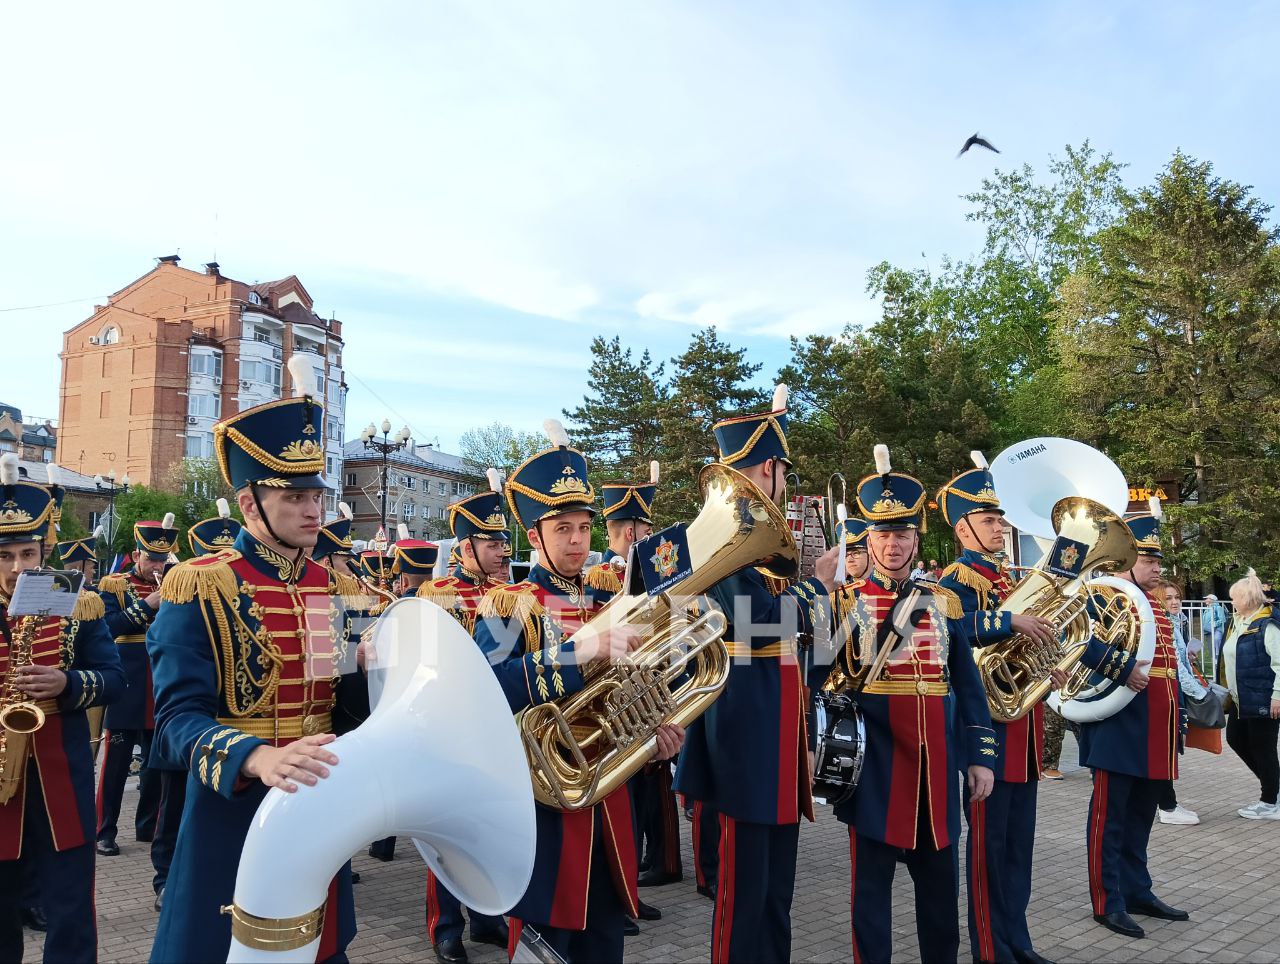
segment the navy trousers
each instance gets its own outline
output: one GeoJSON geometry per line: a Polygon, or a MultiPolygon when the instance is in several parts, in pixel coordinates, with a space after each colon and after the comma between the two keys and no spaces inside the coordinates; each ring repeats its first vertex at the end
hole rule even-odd
{"type": "Polygon", "coordinates": [[[966,814],[969,827],[967,847],[967,871],[969,906],[969,931],[972,955],[975,961],[1011,961],[1015,951],[1031,951],[1032,944],[1026,920],[1031,891],[1038,782],[1006,782],[997,780],[991,795],[982,802],[970,801],[967,780],[965,788],[966,814]]]}
{"type": "Polygon", "coordinates": [[[103,740],[104,749],[97,798],[98,820],[97,840],[116,839],[123,793],[133,758],[134,745],[141,746],[143,764],[139,777],[139,797],[135,818],[135,834],[138,842],[148,842],[152,840],[160,802],[160,783],[158,771],[147,765],[154,730],[106,730],[103,740]]]}
{"type": "Polygon", "coordinates": [[[1162,782],[1095,768],[1087,828],[1088,863],[1090,892],[1094,915],[1126,911],[1126,901],[1153,901],[1152,881],[1147,869],[1147,848],[1161,790],[1162,782]]]}
{"type": "Polygon", "coordinates": [[[641,870],[658,870],[669,874],[682,875],[678,817],[670,764],[666,761],[658,761],[643,768],[632,781],[634,789],[633,796],[638,827],[637,853],[641,870]]]}
{"type": "MultiPolygon", "coordinates": [[[[426,927],[431,941],[435,946],[448,939],[461,939],[464,927],[464,921],[461,902],[428,869],[426,889],[426,927]]],[[[468,909],[471,925],[471,940],[498,933],[502,920],[501,916],[490,916],[468,909]]]]}
{"type": "Polygon", "coordinates": [[[853,959],[856,964],[871,964],[890,961],[892,956],[892,885],[898,861],[904,863],[913,881],[917,924],[917,936],[922,960],[935,964],[957,961],[959,945],[958,898],[958,862],[955,846],[935,850],[924,847],[907,850],[859,834],[850,826],[851,894],[851,911],[853,959]]]}
{"type": "Polygon", "coordinates": [[[94,844],[90,842],[60,852],[55,851],[42,791],[36,773],[36,764],[31,760],[27,771],[21,860],[0,861],[0,962],[20,962],[23,954],[23,929],[20,914],[26,875],[34,875],[40,894],[44,896],[44,906],[48,927],[45,937],[43,960],[51,963],[94,962],[97,956],[97,937],[94,901],[94,844]]]}
{"type": "Polygon", "coordinates": [[[699,801],[694,801],[692,807],[693,812],[692,843],[697,886],[708,889],[715,894],[718,878],[720,831],[719,813],[714,808],[699,801]]]}
{"type": "Polygon", "coordinates": [[[791,948],[791,907],[794,887],[799,824],[773,825],[742,822],[720,813],[719,879],[713,917],[711,960],[714,964],[721,962],[789,962],[791,948]]]}
{"type": "Polygon", "coordinates": [[[614,886],[609,859],[598,836],[591,855],[586,926],[582,931],[564,929],[536,922],[526,922],[514,917],[510,919],[509,956],[513,955],[524,926],[530,926],[569,964],[621,964],[623,958],[624,928],[626,909],[614,886]]]}
{"type": "Polygon", "coordinates": [[[150,855],[154,870],[153,889],[158,894],[165,886],[176,846],[181,817],[185,802],[187,771],[155,770],[161,789],[154,834],[151,841],[150,855]]]}

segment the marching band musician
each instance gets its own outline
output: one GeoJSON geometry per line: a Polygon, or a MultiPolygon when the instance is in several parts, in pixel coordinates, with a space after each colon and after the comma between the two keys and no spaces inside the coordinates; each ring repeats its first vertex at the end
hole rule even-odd
{"type": "Polygon", "coordinates": [[[870,567],[866,539],[868,524],[864,519],[854,517],[839,521],[836,526],[837,544],[843,544],[845,552],[845,584],[857,583],[865,578],[870,567]]]}
{"type": "Polygon", "coordinates": [[[400,523],[398,527],[398,539],[392,548],[392,574],[396,595],[402,598],[415,595],[420,587],[431,578],[439,553],[437,544],[427,541],[409,538],[407,525],[400,523]]]}
{"type": "Polygon", "coordinates": [[[161,521],[140,521],[134,524],[135,562],[129,570],[104,577],[98,589],[106,610],[105,622],[116,643],[129,686],[124,696],[109,707],[105,715],[104,750],[97,801],[99,815],[96,850],[102,856],[118,856],[117,827],[123,792],[129,773],[135,744],[141,747],[142,757],[135,825],[137,842],[152,842],[161,796],[160,776],[148,765],[154,729],[154,707],[150,663],[146,647],[146,634],[157,613],[161,598],[160,583],[171,553],[177,549],[179,533],[171,512],[161,521]]]}
{"type": "MultiPolygon", "coordinates": [[[[487,592],[504,583],[498,577],[510,538],[502,505],[501,484],[497,470],[491,467],[487,472],[490,489],[450,504],[448,520],[460,561],[451,575],[425,582],[417,589],[418,597],[430,600],[450,612],[469,633],[474,633],[477,606],[487,592]]],[[[449,964],[469,960],[462,939],[464,924],[461,902],[428,870],[426,897],[426,926],[437,960],[449,964]]],[[[502,916],[490,916],[468,909],[470,920],[470,938],[473,942],[506,947],[509,940],[508,927],[502,916]]]]}
{"type": "Polygon", "coordinates": [[[888,448],[876,445],[876,472],[857,484],[857,506],[869,524],[868,545],[871,567],[865,582],[839,588],[832,597],[839,620],[840,664],[846,673],[862,670],[868,677],[858,696],[866,733],[866,749],[856,794],[834,807],[837,819],[849,825],[852,886],[851,909],[854,962],[889,961],[892,953],[891,888],[897,861],[905,862],[914,884],[918,939],[922,959],[933,962],[956,961],[958,949],[958,863],[954,849],[960,833],[956,770],[965,770],[971,800],[983,801],[991,791],[996,753],[985,694],[974,662],[958,598],[945,588],[908,579],[924,522],[925,489],[913,476],[892,471],[888,448]],[[895,628],[904,635],[880,662],[876,657],[895,628]]]}
{"type": "Polygon", "coordinates": [[[1095,722],[1080,723],[1080,762],[1093,771],[1093,790],[1090,804],[1087,841],[1090,891],[1095,920],[1114,932],[1134,938],[1145,937],[1145,931],[1130,914],[1183,922],[1190,916],[1155,897],[1147,864],[1147,847],[1163,782],[1177,779],[1180,735],[1184,726],[1175,642],[1167,612],[1157,596],[1161,582],[1160,507],[1153,497],[1150,511],[1124,516],[1138,544],[1138,557],[1131,572],[1120,575],[1132,581],[1148,598],[1155,618],[1156,644],[1152,660],[1138,660],[1126,677],[1126,686],[1138,694],[1113,715],[1095,722]]]}
{"type": "MultiPolygon", "coordinates": [[[[640,642],[636,628],[621,624],[569,640],[611,595],[586,585],[583,576],[596,510],[584,456],[571,447],[559,421],[545,422],[552,447],[533,456],[516,468],[505,485],[508,506],[538,552],[538,561],[524,582],[492,589],[480,603],[474,639],[489,659],[513,711],[564,698],[583,688],[585,666],[597,660],[624,656],[640,642]]],[[[534,930],[567,961],[622,961],[624,920],[637,914],[637,866],[629,790],[622,786],[591,808],[565,812],[539,803],[536,807],[537,847],[530,887],[512,910],[509,951],[513,956],[524,926],[534,930]]],[[[659,758],[669,758],[678,750],[684,731],[665,725],[656,731],[659,758]]]]}
{"type": "Polygon", "coordinates": [[[79,539],[58,542],[56,546],[60,566],[64,569],[81,572],[84,577],[82,589],[97,592],[95,584],[97,568],[96,552],[97,548],[97,537],[101,531],[100,527],[91,536],[79,539]]]}
{"type": "Polygon", "coordinates": [[[98,954],[94,896],[94,762],[91,755],[86,707],[107,705],[124,693],[126,682],[115,645],[105,623],[102,599],[91,591],[82,591],[70,619],[11,615],[7,612],[21,571],[38,568],[54,501],[48,488],[19,479],[17,456],[10,452],[0,457],[0,637],[4,642],[0,666],[5,701],[32,700],[44,713],[44,724],[28,737],[27,749],[20,760],[16,745],[6,747],[2,784],[11,795],[0,807],[0,960],[22,961],[23,928],[20,912],[25,872],[35,874],[47,918],[44,958],[46,962],[93,962],[98,954]],[[29,644],[30,661],[28,665],[10,666],[10,659],[29,644]]]}
{"type": "MultiPolygon", "coordinates": [[[[1012,723],[993,721],[996,755],[992,765],[996,779],[990,796],[984,800],[966,800],[969,931],[972,953],[976,961],[1044,962],[1033,949],[1025,914],[1031,897],[1037,797],[1044,740],[1044,704],[1039,702],[1030,712],[1012,723]]],[[[973,646],[991,645],[1021,633],[1047,646],[1057,646],[1057,631],[1051,620],[999,608],[1015,587],[998,554],[1004,547],[1004,516],[986,458],[976,451],[971,454],[975,467],[957,476],[939,490],[936,499],[945,521],[951,526],[962,550],[957,560],[944,571],[938,584],[958,597],[968,638],[973,646]]],[[[1110,650],[1092,639],[1080,662],[1095,668],[1108,661],[1110,650]]],[[[1055,671],[1053,688],[1065,683],[1065,674],[1055,671]]],[[[1112,678],[1125,679],[1124,672],[1113,672],[1112,678]]]]}
{"type": "MultiPolygon", "coordinates": [[[[721,837],[711,954],[712,961],[788,961],[791,947],[791,911],[800,817],[813,818],[805,720],[807,713],[804,682],[796,652],[795,635],[813,632],[816,611],[833,588],[839,545],[819,558],[816,575],[791,586],[750,566],[722,580],[706,594],[728,619],[726,639],[732,664],[725,689],[705,714],[690,725],[687,743],[677,768],[676,789],[719,812],[721,837]]],[[[775,506],[783,503],[790,460],[787,438],[787,386],[778,385],[769,411],[728,417],[712,426],[722,463],[745,475],[775,506]]]]}
{"type": "MultiPolygon", "coordinates": [[[[398,594],[394,589],[396,580],[395,557],[391,554],[375,548],[362,551],[359,556],[359,569],[361,578],[373,591],[371,599],[376,600],[370,608],[364,611],[365,621],[376,618],[398,594]]],[[[394,859],[397,837],[390,836],[372,842],[368,850],[369,856],[388,863],[394,859]]],[[[356,690],[360,694],[356,699],[364,713],[362,719],[367,718],[370,708],[368,704],[367,680],[361,671],[358,683],[351,681],[354,685],[340,686],[340,690],[356,690]]],[[[340,692],[339,698],[345,705],[347,696],[340,692]]]]}
{"type": "MultiPolygon", "coordinates": [[[[270,948],[277,932],[266,922],[224,915],[220,908],[232,902],[241,850],[250,824],[269,787],[294,793],[299,782],[312,786],[340,761],[325,746],[331,742],[336,610],[340,588],[334,573],[308,560],[319,533],[324,491],[323,405],[315,393],[310,363],[296,355],[289,364],[297,396],[250,408],[214,425],[214,449],[224,481],[235,489],[244,524],[233,547],[188,560],[169,573],[162,588],[163,604],[148,636],[156,690],[156,750],[168,765],[188,768],[187,801],[151,958],[155,962],[225,960],[232,933],[249,948],[270,948]]],[[[349,864],[330,882],[327,904],[298,924],[320,933],[317,960],[339,958],[356,931],[349,864]]]]}

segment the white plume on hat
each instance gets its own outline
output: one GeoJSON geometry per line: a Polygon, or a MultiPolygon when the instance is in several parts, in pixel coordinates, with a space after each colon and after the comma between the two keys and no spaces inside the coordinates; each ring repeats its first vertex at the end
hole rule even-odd
{"type": "Polygon", "coordinates": [[[650,463],[650,484],[656,485],[660,479],[660,463],[656,460],[652,460],[650,463]]]}
{"type": "Polygon", "coordinates": [[[98,525],[94,530],[91,537],[95,539],[102,537],[104,533],[103,525],[98,525]]]}
{"type": "Polygon", "coordinates": [[[174,527],[175,519],[175,515],[172,511],[165,514],[161,523],[161,527],[167,529],[174,527]]]}
{"type": "Polygon", "coordinates": [[[1150,513],[1155,520],[1163,520],[1163,511],[1162,506],[1158,497],[1153,495],[1149,498],[1148,503],[1150,513]]]}
{"type": "Polygon", "coordinates": [[[836,513],[837,521],[842,523],[847,521],[848,515],[846,505],[843,503],[838,503],[836,507],[836,513]]]}
{"type": "Polygon", "coordinates": [[[568,447],[570,443],[567,433],[562,423],[556,419],[546,419],[543,423],[544,431],[553,447],[568,447]]]}
{"type": "Polygon", "coordinates": [[[873,454],[877,473],[881,475],[886,475],[890,473],[892,468],[889,449],[886,444],[881,443],[874,445],[873,454]]]}
{"type": "Polygon", "coordinates": [[[5,453],[0,459],[0,484],[7,485],[14,485],[19,481],[18,458],[16,454],[12,453],[5,453]]]}
{"type": "Polygon", "coordinates": [[[410,539],[409,529],[405,523],[402,522],[397,525],[397,538],[402,541],[410,539]]]}
{"type": "Polygon", "coordinates": [[[988,461],[982,452],[978,450],[972,450],[970,453],[971,460],[976,468],[984,471],[989,469],[989,465],[988,461]]]}
{"type": "Polygon", "coordinates": [[[502,488],[500,471],[494,467],[489,467],[486,471],[486,475],[491,492],[501,493],[502,488]]]}
{"type": "Polygon", "coordinates": [[[46,465],[48,484],[51,486],[61,484],[61,475],[59,466],[51,462],[46,465]]]}
{"type": "Polygon", "coordinates": [[[310,361],[305,357],[305,353],[295,353],[289,359],[287,366],[293,382],[295,397],[318,395],[315,370],[310,361]]]}
{"type": "Polygon", "coordinates": [[[347,503],[339,501],[337,508],[339,517],[345,519],[349,520],[353,518],[351,507],[347,503]]]}
{"type": "Polygon", "coordinates": [[[227,499],[219,497],[216,501],[218,516],[223,519],[230,519],[230,509],[227,499]]]}
{"type": "Polygon", "coordinates": [[[775,386],[772,404],[772,411],[777,412],[782,411],[786,411],[789,398],[789,390],[786,384],[779,383],[775,386]]]}

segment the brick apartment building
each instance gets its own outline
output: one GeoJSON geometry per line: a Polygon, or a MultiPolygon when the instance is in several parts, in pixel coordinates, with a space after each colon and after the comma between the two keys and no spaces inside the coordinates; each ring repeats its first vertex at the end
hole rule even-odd
{"type": "Polygon", "coordinates": [[[0,403],[0,453],[16,453],[20,459],[46,463],[54,460],[57,430],[50,420],[24,422],[21,410],[11,405],[0,403]]]}
{"type": "MultiPolygon", "coordinates": [[[[388,456],[387,515],[388,536],[394,542],[398,523],[403,522],[409,529],[411,538],[436,539],[448,537],[447,508],[449,504],[476,492],[478,486],[486,486],[482,468],[458,456],[443,452],[431,445],[415,444],[410,440],[409,446],[388,456]]],[[[380,525],[382,456],[367,450],[358,438],[345,444],[344,456],[343,498],[353,510],[352,539],[373,540],[380,525]]]]}
{"type": "Polygon", "coordinates": [[[159,258],[155,268],[114,294],[88,318],[64,334],[57,460],[60,465],[89,476],[114,471],[146,486],[162,483],[174,464],[185,457],[211,457],[213,423],[233,413],[292,393],[286,366],[290,356],[303,351],[311,359],[325,403],[326,480],[332,488],[327,508],[332,514],[341,482],[346,387],[342,365],[342,322],[316,315],[311,297],[296,276],[261,284],[247,284],[224,276],[215,262],[198,272],[181,267],[177,256],[159,258]]]}

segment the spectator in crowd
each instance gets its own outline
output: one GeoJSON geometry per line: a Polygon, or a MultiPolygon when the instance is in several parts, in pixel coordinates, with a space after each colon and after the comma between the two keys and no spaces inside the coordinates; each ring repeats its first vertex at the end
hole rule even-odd
{"type": "Polygon", "coordinates": [[[1219,680],[1231,691],[1226,736],[1228,744],[1260,781],[1260,801],[1237,810],[1241,816],[1251,819],[1280,820],[1277,795],[1280,790],[1280,761],[1277,754],[1277,736],[1280,731],[1280,616],[1274,611],[1259,578],[1251,571],[1230,588],[1234,615],[1218,664],[1219,680]]]}
{"type": "Polygon", "coordinates": [[[1061,749],[1065,731],[1069,728],[1078,739],[1079,733],[1078,724],[1066,720],[1046,703],[1044,708],[1045,735],[1042,756],[1042,767],[1041,776],[1043,780],[1059,781],[1064,779],[1064,775],[1059,769],[1061,749]]]}
{"type": "Polygon", "coordinates": [[[935,581],[940,580],[942,573],[942,569],[936,559],[929,559],[929,576],[935,581]]]}
{"type": "MultiPolygon", "coordinates": [[[[1180,589],[1174,584],[1165,580],[1161,587],[1162,599],[1170,615],[1178,661],[1178,680],[1184,699],[1203,699],[1208,691],[1196,676],[1192,669],[1186,640],[1189,623],[1181,608],[1182,602],[1180,589]]],[[[1197,814],[1178,803],[1173,780],[1165,780],[1163,784],[1158,802],[1158,818],[1161,823],[1176,825],[1194,825],[1200,822],[1197,814]]]]}
{"type": "Polygon", "coordinates": [[[1209,593],[1204,598],[1204,605],[1201,616],[1201,637],[1207,634],[1212,644],[1212,654],[1216,659],[1216,654],[1220,652],[1225,629],[1228,620],[1226,610],[1216,595],[1209,593]]]}
{"type": "Polygon", "coordinates": [[[924,577],[926,572],[922,559],[917,559],[909,575],[910,580],[918,580],[924,577]]]}

